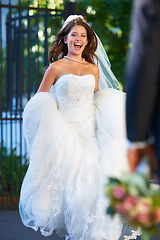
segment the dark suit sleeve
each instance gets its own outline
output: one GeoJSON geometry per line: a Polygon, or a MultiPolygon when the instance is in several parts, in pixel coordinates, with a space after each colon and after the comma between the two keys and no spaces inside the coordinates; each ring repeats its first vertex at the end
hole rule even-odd
{"type": "Polygon", "coordinates": [[[132,29],[131,39],[132,47],[129,52],[126,70],[126,79],[127,101],[126,107],[127,115],[126,113],[127,123],[127,136],[130,141],[143,141],[148,139],[149,133],[156,109],[156,102],[160,93],[159,89],[160,89],[160,0],[136,0],[135,2],[133,14],[132,29]]]}

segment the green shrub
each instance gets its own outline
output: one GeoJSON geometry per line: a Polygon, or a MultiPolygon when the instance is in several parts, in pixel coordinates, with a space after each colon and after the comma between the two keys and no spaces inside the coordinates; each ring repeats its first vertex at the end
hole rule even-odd
{"type": "Polygon", "coordinates": [[[26,156],[24,156],[16,155],[16,148],[15,148],[10,151],[5,147],[3,146],[0,150],[0,160],[1,158],[0,165],[0,194],[3,195],[9,195],[17,197],[19,197],[19,193],[22,181],[24,177],[26,171],[28,167],[28,161],[26,156]]]}

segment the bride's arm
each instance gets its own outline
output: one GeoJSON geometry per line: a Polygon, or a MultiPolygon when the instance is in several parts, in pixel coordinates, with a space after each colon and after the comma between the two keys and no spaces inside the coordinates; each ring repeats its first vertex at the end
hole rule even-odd
{"type": "Polygon", "coordinates": [[[41,83],[38,89],[38,92],[48,92],[53,84],[55,83],[57,75],[57,68],[53,62],[47,69],[44,75],[41,83]]]}
{"type": "Polygon", "coordinates": [[[94,70],[95,82],[95,87],[94,92],[95,94],[98,90],[99,92],[99,69],[95,64],[94,66],[94,70]]]}

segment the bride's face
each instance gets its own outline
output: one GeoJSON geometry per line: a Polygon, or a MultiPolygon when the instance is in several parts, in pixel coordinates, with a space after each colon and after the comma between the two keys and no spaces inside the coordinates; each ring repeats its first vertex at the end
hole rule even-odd
{"type": "Polygon", "coordinates": [[[87,31],[84,27],[80,25],[77,25],[73,27],[69,33],[64,41],[67,45],[68,49],[68,53],[70,53],[76,55],[82,55],[82,53],[84,50],[88,42],[87,35],[87,31]]]}

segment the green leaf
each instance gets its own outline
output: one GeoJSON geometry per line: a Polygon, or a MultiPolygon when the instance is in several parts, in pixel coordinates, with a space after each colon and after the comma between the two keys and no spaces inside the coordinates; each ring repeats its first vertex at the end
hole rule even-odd
{"type": "Polygon", "coordinates": [[[109,184],[120,184],[121,182],[119,179],[111,177],[109,177],[109,184]]]}
{"type": "Polygon", "coordinates": [[[112,216],[113,216],[115,212],[113,208],[110,206],[108,208],[107,206],[106,213],[108,214],[112,216]]]}

